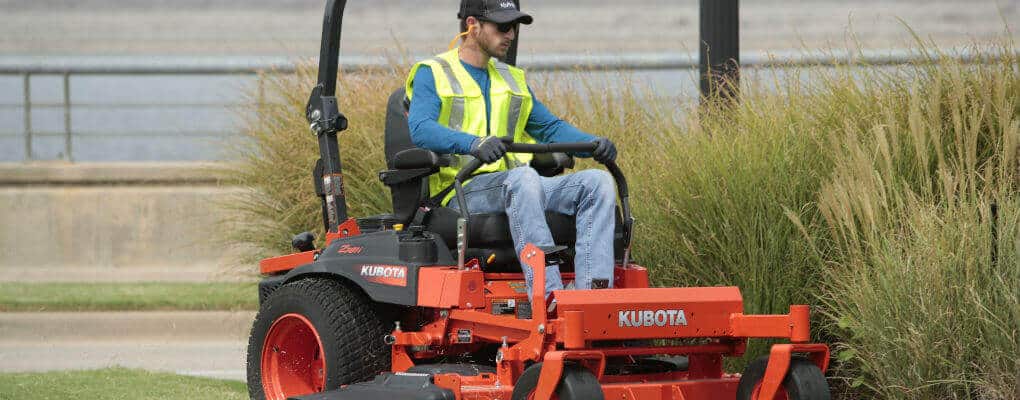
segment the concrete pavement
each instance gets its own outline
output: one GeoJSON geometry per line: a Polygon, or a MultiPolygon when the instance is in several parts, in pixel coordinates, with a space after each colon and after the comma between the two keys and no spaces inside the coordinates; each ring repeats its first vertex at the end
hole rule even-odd
{"type": "Polygon", "coordinates": [[[25,372],[91,369],[119,366],[190,375],[239,380],[245,380],[245,357],[248,333],[254,317],[254,312],[82,312],[78,313],[0,313],[0,372],[25,372]]]}

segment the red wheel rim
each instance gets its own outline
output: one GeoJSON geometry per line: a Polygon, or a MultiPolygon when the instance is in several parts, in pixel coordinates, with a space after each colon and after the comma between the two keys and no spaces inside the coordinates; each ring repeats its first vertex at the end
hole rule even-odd
{"type": "MultiPolygon", "coordinates": [[[[777,391],[777,393],[773,400],[788,400],[788,396],[784,385],[780,385],[777,391]]],[[[759,400],[765,400],[759,398],[762,384],[760,381],[756,385],[753,391],[752,399],[759,400]]]]}
{"type": "Polygon", "coordinates": [[[289,397],[305,395],[324,391],[325,385],[325,364],[321,339],[311,322],[302,315],[292,313],[279,317],[271,326],[265,340],[261,357],[262,386],[267,400],[284,400],[289,397]]]}

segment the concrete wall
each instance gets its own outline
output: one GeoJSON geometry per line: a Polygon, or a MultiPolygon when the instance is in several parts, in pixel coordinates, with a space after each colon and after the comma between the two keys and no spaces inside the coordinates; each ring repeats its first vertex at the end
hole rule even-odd
{"type": "Polygon", "coordinates": [[[239,189],[219,185],[210,164],[187,163],[93,164],[44,163],[40,164],[0,164],[0,280],[112,281],[129,280],[180,280],[187,281],[231,278],[230,274],[239,268],[213,238],[217,233],[215,226],[223,213],[219,204],[239,189]]]}

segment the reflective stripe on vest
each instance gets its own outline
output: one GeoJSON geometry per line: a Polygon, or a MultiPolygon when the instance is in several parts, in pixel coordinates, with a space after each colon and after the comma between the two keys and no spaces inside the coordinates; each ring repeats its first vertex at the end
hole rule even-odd
{"type": "MultiPolygon", "coordinates": [[[[511,94],[507,120],[507,128],[505,131],[505,138],[514,138],[516,135],[516,130],[522,111],[524,99],[521,95],[511,94]]],[[[512,74],[508,65],[499,61],[494,61],[494,67],[504,81],[509,85],[513,93],[520,93],[524,91],[520,88],[522,86],[512,74]]],[[[511,168],[515,168],[524,165],[517,157],[508,154],[505,158],[506,162],[513,163],[511,168]]]]}
{"type": "Polygon", "coordinates": [[[452,100],[449,124],[449,128],[454,130],[461,131],[463,126],[465,110],[465,101],[464,97],[459,97],[465,95],[461,84],[454,73],[450,64],[442,58],[436,57],[433,60],[440,64],[453,90],[453,93],[458,96],[453,98],[452,100]]]}
{"type": "MultiPolygon", "coordinates": [[[[533,106],[533,100],[527,88],[524,71],[492,59],[488,66],[491,112],[487,122],[485,100],[481,95],[481,89],[461,63],[458,48],[417,64],[413,67],[406,83],[408,98],[413,101],[413,80],[421,66],[430,66],[436,82],[436,91],[441,101],[440,115],[437,122],[452,129],[478,136],[495,136],[511,138],[517,143],[535,143],[534,139],[523,131],[533,106]]],[[[444,167],[430,177],[430,195],[434,196],[453,184],[453,177],[471,156],[460,156],[451,167],[444,167]]],[[[480,168],[479,173],[494,172],[526,164],[531,160],[531,154],[509,154],[504,159],[480,168]]],[[[441,201],[445,204],[454,194],[450,193],[441,201]]]]}

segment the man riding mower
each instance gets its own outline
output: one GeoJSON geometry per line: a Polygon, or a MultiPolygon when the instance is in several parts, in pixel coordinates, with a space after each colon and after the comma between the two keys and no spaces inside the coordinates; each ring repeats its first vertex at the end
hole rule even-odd
{"type": "MultiPolygon", "coordinates": [[[[346,0],[329,0],[326,5],[318,85],[313,89],[305,114],[319,140],[320,160],[313,173],[327,231],[325,248],[315,249],[310,233],[296,236],[293,243],[298,253],[261,261],[260,304],[248,348],[248,387],[253,399],[414,399],[686,399],[830,399],[824,374],[829,362],[828,346],[810,343],[809,307],[796,305],[785,315],[744,315],[739,288],[650,288],[647,270],[630,262],[632,223],[627,182],[606,140],[585,135],[581,141],[534,143],[523,132],[537,106],[520,70],[492,59],[474,66],[490,80],[488,97],[481,94],[477,79],[454,51],[417,65],[406,88],[390,97],[385,135],[388,170],[379,174],[392,193],[394,214],[348,219],[337,137],[348,125],[335,96],[341,22],[346,0]],[[574,164],[569,154],[592,154],[604,165],[615,184],[619,207],[608,206],[612,217],[594,217],[588,222],[577,199],[597,196],[610,182],[580,190],[567,207],[550,207],[544,182],[563,182],[567,177],[554,177],[574,164]],[[446,141],[460,157],[444,155],[413,145],[415,108],[421,105],[420,76],[431,76],[440,110],[435,120],[444,128],[470,137],[446,141]],[[749,338],[787,339],[790,343],[773,345],[769,356],[753,361],[741,375],[723,373],[723,357],[742,356],[749,338]],[[534,192],[532,203],[521,206],[545,221],[525,228],[506,183],[517,169],[533,174],[517,180],[542,183],[523,187],[534,192]],[[478,193],[492,188],[505,203],[471,199],[473,187],[478,193]],[[605,245],[587,238],[584,229],[608,233],[605,245]],[[562,290],[564,281],[578,290],[562,290]],[[407,101],[413,119],[409,130],[407,101]],[[489,185],[500,174],[504,182],[489,185]]],[[[475,15],[464,14],[466,36],[505,33],[493,11],[521,16],[515,1],[474,1],[485,8],[475,15]]],[[[415,137],[414,144],[431,145],[415,137]]]]}

